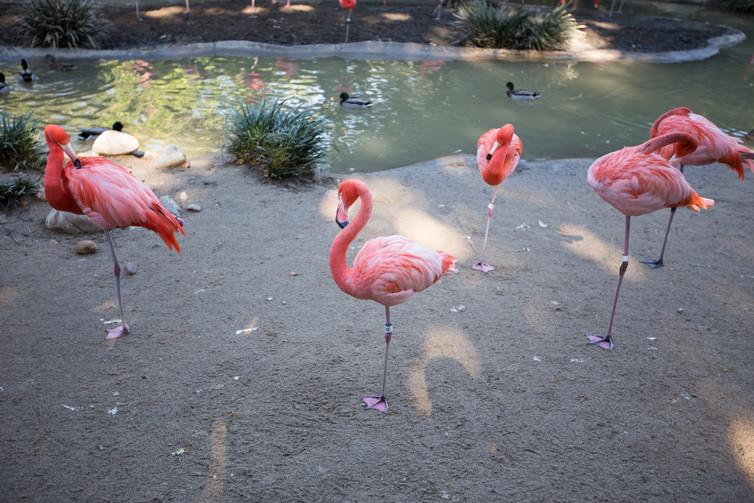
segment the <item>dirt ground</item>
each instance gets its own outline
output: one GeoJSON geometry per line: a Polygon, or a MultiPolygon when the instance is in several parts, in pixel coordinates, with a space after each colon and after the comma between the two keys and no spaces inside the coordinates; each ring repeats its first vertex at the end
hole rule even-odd
{"type": "MultiPolygon", "coordinates": [[[[126,48],[172,43],[207,42],[223,40],[246,40],[289,45],[344,42],[345,13],[334,0],[301,2],[294,0],[289,8],[285,2],[272,3],[267,0],[260,0],[253,9],[248,1],[232,0],[199,1],[193,0],[190,14],[186,15],[183,5],[164,5],[172,2],[145,2],[142,20],[137,20],[132,2],[119,6],[103,5],[100,16],[111,23],[110,37],[102,42],[102,48],[126,48]]],[[[575,11],[576,18],[584,27],[584,37],[596,48],[612,48],[638,52],[650,52],[691,49],[705,46],[707,38],[723,34],[725,30],[715,26],[700,26],[663,18],[634,18],[618,15],[608,18],[605,11],[585,7],[575,11]]],[[[463,44],[465,38],[450,8],[438,23],[431,16],[435,1],[390,0],[386,7],[381,0],[359,1],[354,11],[350,38],[352,42],[375,40],[452,45],[463,44]]],[[[0,16],[0,45],[24,45],[23,38],[17,28],[23,7],[12,3],[0,16]]]]}
{"type": "Polygon", "coordinates": [[[124,294],[132,335],[107,345],[104,322],[117,316],[109,255],[99,235],[97,254],[83,257],[72,252],[78,237],[51,234],[42,225],[49,206],[41,201],[5,216],[0,232],[0,501],[189,502],[307,501],[524,501],[528,502],[589,501],[754,501],[754,256],[753,186],[719,166],[688,169],[688,178],[701,194],[718,202],[706,214],[678,211],[664,268],[653,272],[633,259],[658,253],[667,212],[633,219],[630,263],[615,322],[616,349],[611,353],[586,345],[585,331],[605,330],[621,253],[623,216],[603,202],[584,181],[588,160],[523,163],[501,190],[492,226],[488,260],[499,268],[486,276],[469,270],[475,256],[465,236],[480,246],[489,191],[465,156],[440,165],[433,163],[363,176],[376,194],[376,213],[357,245],[376,235],[398,233],[459,255],[461,271],[393,310],[395,331],[388,386],[391,409],[387,415],[360,408],[360,396],[378,391],[383,351],[383,308],[347,297],[330,279],[328,249],[335,235],[333,181],[296,189],[264,184],[242,169],[197,162],[186,172],[150,174],[147,179],[157,191],[203,205],[202,213],[187,213],[183,254],[168,254],[156,236],[139,228],[115,232],[122,262],[136,261],[139,272],[124,279],[124,294]]]}

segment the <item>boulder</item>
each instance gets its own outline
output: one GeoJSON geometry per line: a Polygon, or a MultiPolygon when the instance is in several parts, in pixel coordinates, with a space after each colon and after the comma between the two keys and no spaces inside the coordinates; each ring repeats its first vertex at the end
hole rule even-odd
{"type": "Polygon", "coordinates": [[[84,215],[75,214],[52,209],[46,218],[45,225],[48,229],[70,234],[87,233],[96,233],[104,231],[88,217],[84,215]]]}
{"type": "MultiPolygon", "coordinates": [[[[190,165],[184,152],[174,145],[166,145],[154,150],[147,151],[143,157],[138,158],[128,154],[113,156],[109,156],[109,159],[119,165],[135,173],[145,173],[149,171],[173,168],[188,168],[190,165]]],[[[87,154],[79,154],[83,157],[87,154]]]]}
{"type": "Polygon", "coordinates": [[[98,136],[93,145],[92,149],[96,154],[109,156],[129,154],[139,149],[139,141],[134,137],[128,134],[112,130],[107,130],[98,136]]]}

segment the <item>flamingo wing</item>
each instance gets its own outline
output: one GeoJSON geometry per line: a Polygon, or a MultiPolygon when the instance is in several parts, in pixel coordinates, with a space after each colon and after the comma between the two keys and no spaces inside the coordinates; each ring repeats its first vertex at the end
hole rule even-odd
{"type": "Polygon", "coordinates": [[[68,164],[65,170],[65,179],[67,188],[82,211],[98,225],[106,230],[118,227],[141,226],[157,232],[169,248],[181,251],[174,234],[180,232],[185,235],[181,224],[159,201],[153,192],[149,188],[123,168],[106,159],[97,157],[80,158],[82,166],[79,170],[68,164]]]}
{"type": "Polygon", "coordinates": [[[398,235],[376,238],[366,242],[355,258],[353,269],[355,289],[366,297],[386,305],[395,305],[403,302],[411,297],[417,292],[424,290],[440,279],[440,277],[449,272],[455,272],[455,257],[445,253],[432,250],[398,235]]]}

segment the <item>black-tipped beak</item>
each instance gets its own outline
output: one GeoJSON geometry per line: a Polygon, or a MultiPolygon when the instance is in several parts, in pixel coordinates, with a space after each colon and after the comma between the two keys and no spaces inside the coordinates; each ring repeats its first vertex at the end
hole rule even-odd
{"type": "Polygon", "coordinates": [[[342,229],[343,229],[347,226],[349,222],[347,221],[340,221],[336,214],[335,220],[336,224],[342,229]]]}

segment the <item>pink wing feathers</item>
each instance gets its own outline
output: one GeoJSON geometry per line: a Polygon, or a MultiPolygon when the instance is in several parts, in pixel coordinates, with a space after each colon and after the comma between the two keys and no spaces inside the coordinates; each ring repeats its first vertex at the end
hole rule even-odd
{"type": "Polygon", "coordinates": [[[151,190],[126,170],[106,159],[98,157],[82,157],[81,159],[82,168],[78,169],[69,164],[64,171],[65,181],[69,191],[83,212],[105,230],[118,227],[141,226],[158,233],[169,249],[174,249],[180,253],[180,246],[175,236],[176,231],[186,235],[180,222],[162,205],[151,190]]]}
{"type": "Polygon", "coordinates": [[[606,155],[598,159],[589,167],[588,182],[604,200],[628,216],[637,216],[664,208],[686,206],[695,211],[710,207],[714,204],[713,200],[700,197],[689,184],[683,175],[661,156],[655,153],[645,153],[642,145],[635,147],[628,147],[606,155]]]}
{"type": "MultiPolygon", "coordinates": [[[[744,179],[744,165],[754,172],[754,152],[743,145],[735,138],[725,133],[712,122],[705,117],[683,107],[671,110],[656,120],[652,127],[650,134],[654,137],[669,133],[686,133],[697,141],[698,147],[694,152],[678,158],[678,162],[687,165],[703,165],[718,162],[728,165],[731,169],[737,172],[740,179],[744,179]]],[[[673,153],[673,146],[665,146],[661,152],[665,158],[670,159],[673,153]]]]}
{"type": "Polygon", "coordinates": [[[446,253],[432,250],[398,235],[380,237],[367,241],[357,255],[352,269],[354,293],[356,297],[374,300],[386,306],[398,305],[438,281],[440,277],[450,272],[458,272],[455,268],[456,258],[446,253]]]}

